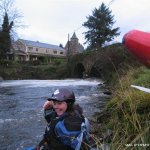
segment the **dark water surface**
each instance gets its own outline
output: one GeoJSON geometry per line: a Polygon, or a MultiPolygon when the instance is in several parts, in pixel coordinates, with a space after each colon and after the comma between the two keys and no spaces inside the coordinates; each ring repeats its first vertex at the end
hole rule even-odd
{"type": "Polygon", "coordinates": [[[92,80],[18,80],[4,81],[0,82],[0,150],[23,150],[25,147],[29,147],[37,144],[42,138],[45,129],[46,123],[43,116],[43,110],[42,106],[47,98],[51,96],[52,92],[53,92],[59,87],[68,87],[74,91],[76,96],[77,102],[83,107],[85,116],[89,117],[93,115],[95,111],[99,111],[99,109],[95,107],[98,101],[103,104],[102,93],[98,89],[99,80],[95,80],[91,79],[92,80]]]}

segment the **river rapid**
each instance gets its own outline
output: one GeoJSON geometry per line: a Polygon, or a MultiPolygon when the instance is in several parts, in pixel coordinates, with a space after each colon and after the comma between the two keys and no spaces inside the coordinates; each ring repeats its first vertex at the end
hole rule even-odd
{"type": "Polygon", "coordinates": [[[91,117],[96,112],[100,111],[100,108],[96,107],[98,104],[103,106],[105,102],[104,93],[99,89],[102,88],[98,85],[102,82],[100,80],[92,79],[85,80],[71,79],[65,80],[12,80],[4,81],[0,82],[0,150],[22,150],[27,147],[34,146],[32,145],[37,145],[42,138],[46,126],[46,122],[44,119],[43,109],[42,107],[47,98],[51,96],[51,95],[57,88],[61,87],[65,87],[69,88],[73,90],[76,96],[76,102],[80,104],[84,111],[85,117],[91,117]]]}

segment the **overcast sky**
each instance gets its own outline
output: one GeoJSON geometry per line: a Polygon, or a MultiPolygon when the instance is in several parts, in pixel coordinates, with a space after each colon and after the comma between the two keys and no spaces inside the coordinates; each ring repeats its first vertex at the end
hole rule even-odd
{"type": "Polygon", "coordinates": [[[114,42],[115,41],[121,42],[123,35],[129,31],[135,29],[141,30],[146,32],[150,32],[150,0],[15,0],[16,7],[22,12],[23,16],[23,21],[27,27],[23,29],[20,29],[17,31],[19,38],[47,43],[57,45],[61,44],[65,45],[68,39],[68,34],[72,36],[73,32],[75,31],[80,43],[83,44],[85,41],[83,31],[84,33],[87,29],[82,26],[83,23],[87,21],[86,16],[91,15],[94,8],[99,8],[102,2],[109,7],[112,12],[112,15],[114,15],[114,19],[116,22],[113,27],[120,27],[120,31],[121,33],[119,37],[115,38],[114,42]]]}

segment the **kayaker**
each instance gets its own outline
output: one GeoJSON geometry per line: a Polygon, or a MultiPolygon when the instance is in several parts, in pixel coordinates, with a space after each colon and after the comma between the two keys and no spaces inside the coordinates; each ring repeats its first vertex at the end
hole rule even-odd
{"type": "Polygon", "coordinates": [[[73,91],[69,89],[64,88],[60,88],[55,91],[52,95],[45,103],[43,107],[44,107],[45,111],[45,119],[47,120],[48,124],[46,128],[45,133],[42,140],[39,144],[38,148],[36,149],[43,150],[81,150],[85,150],[89,149],[88,141],[89,139],[89,123],[87,119],[83,116],[83,112],[81,107],[77,104],[75,104],[76,99],[73,91]]]}

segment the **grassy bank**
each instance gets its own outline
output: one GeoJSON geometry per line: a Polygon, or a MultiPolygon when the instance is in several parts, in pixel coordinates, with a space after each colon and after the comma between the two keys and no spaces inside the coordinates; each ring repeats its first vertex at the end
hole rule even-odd
{"type": "Polygon", "coordinates": [[[0,75],[3,79],[7,80],[8,79],[12,80],[13,79],[59,79],[64,78],[67,76],[66,71],[67,73],[66,63],[66,59],[60,58],[55,58],[50,62],[44,62],[40,61],[26,62],[8,61],[4,61],[0,66],[0,75]]]}
{"type": "Polygon", "coordinates": [[[111,139],[111,149],[114,150],[146,150],[150,149],[150,134],[149,130],[150,122],[150,94],[138,90],[131,87],[132,84],[137,85],[143,86],[149,88],[150,86],[150,70],[144,67],[131,67],[124,75],[116,77],[117,78],[112,80],[118,80],[117,84],[112,84],[113,90],[113,94],[112,98],[108,103],[102,113],[97,116],[97,120],[100,125],[99,132],[103,132],[106,130],[111,129],[113,133],[113,135],[111,139]],[[145,144],[149,144],[149,145],[143,145],[145,144]]]}

